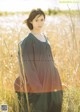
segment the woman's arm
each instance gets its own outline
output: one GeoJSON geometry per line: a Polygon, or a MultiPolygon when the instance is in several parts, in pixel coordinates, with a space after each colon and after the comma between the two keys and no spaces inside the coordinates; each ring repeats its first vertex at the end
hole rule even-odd
{"type": "Polygon", "coordinates": [[[22,42],[22,43],[19,47],[19,53],[18,51],[19,57],[20,67],[23,80],[24,78],[27,79],[27,82],[33,91],[37,90],[35,91],[37,91],[38,88],[38,90],[41,89],[42,86],[41,85],[40,81],[38,77],[38,74],[37,69],[35,65],[35,57],[34,59],[35,55],[33,45],[33,44],[32,40],[27,39],[26,42],[22,42]]]}

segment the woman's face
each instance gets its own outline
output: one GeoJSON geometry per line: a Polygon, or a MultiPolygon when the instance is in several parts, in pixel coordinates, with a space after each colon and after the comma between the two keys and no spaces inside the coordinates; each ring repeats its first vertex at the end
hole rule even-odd
{"type": "Polygon", "coordinates": [[[33,22],[31,22],[33,26],[33,30],[41,30],[42,26],[43,28],[44,20],[45,20],[43,15],[38,15],[31,21],[33,22]]]}

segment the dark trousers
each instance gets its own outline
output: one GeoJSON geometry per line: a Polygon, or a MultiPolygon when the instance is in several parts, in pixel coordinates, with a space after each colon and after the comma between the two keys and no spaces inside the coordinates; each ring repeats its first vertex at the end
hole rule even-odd
{"type": "MultiPolygon", "coordinates": [[[[61,112],[62,106],[63,92],[64,91],[59,91],[55,92],[43,93],[28,93],[28,99],[30,108],[30,112],[61,112]]],[[[18,97],[19,111],[20,112],[28,112],[28,105],[26,95],[26,93],[16,92],[18,97]]]]}

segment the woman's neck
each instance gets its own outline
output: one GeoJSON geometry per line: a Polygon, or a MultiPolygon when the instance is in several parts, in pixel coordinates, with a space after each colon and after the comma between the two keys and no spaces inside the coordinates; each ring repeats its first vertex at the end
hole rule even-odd
{"type": "Polygon", "coordinates": [[[32,30],[31,32],[34,34],[41,34],[41,31],[39,30],[32,30]]]}
{"type": "Polygon", "coordinates": [[[37,32],[33,30],[30,32],[38,39],[43,42],[46,42],[46,40],[43,33],[41,31],[37,31],[37,32]]]}

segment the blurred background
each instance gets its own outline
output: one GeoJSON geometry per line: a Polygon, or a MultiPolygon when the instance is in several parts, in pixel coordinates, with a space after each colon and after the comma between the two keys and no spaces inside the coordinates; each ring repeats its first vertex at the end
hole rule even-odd
{"type": "Polygon", "coordinates": [[[78,0],[13,0],[15,1],[11,0],[0,0],[0,11],[13,12],[18,11],[19,12],[26,11],[24,12],[29,11],[34,8],[40,8],[44,10],[48,10],[49,8],[53,10],[53,9],[57,8],[61,10],[64,10],[68,9],[67,4],[69,5],[71,9],[77,9],[77,5],[79,5],[80,7],[80,1],[78,0]]]}
{"type": "Polygon", "coordinates": [[[55,64],[58,69],[63,85],[64,95],[62,112],[80,112],[80,1],[78,0],[28,0],[4,0],[0,0],[0,105],[3,104],[7,104],[9,112],[18,112],[17,98],[14,89],[14,82],[17,77],[18,77],[19,73],[18,56],[17,58],[18,48],[18,43],[27,36],[30,31],[29,31],[28,27],[24,24],[24,20],[27,19],[29,12],[33,9],[40,8],[45,12],[46,16],[45,24],[43,28],[44,33],[46,34],[50,42],[54,59],[55,60],[55,64]]]}

